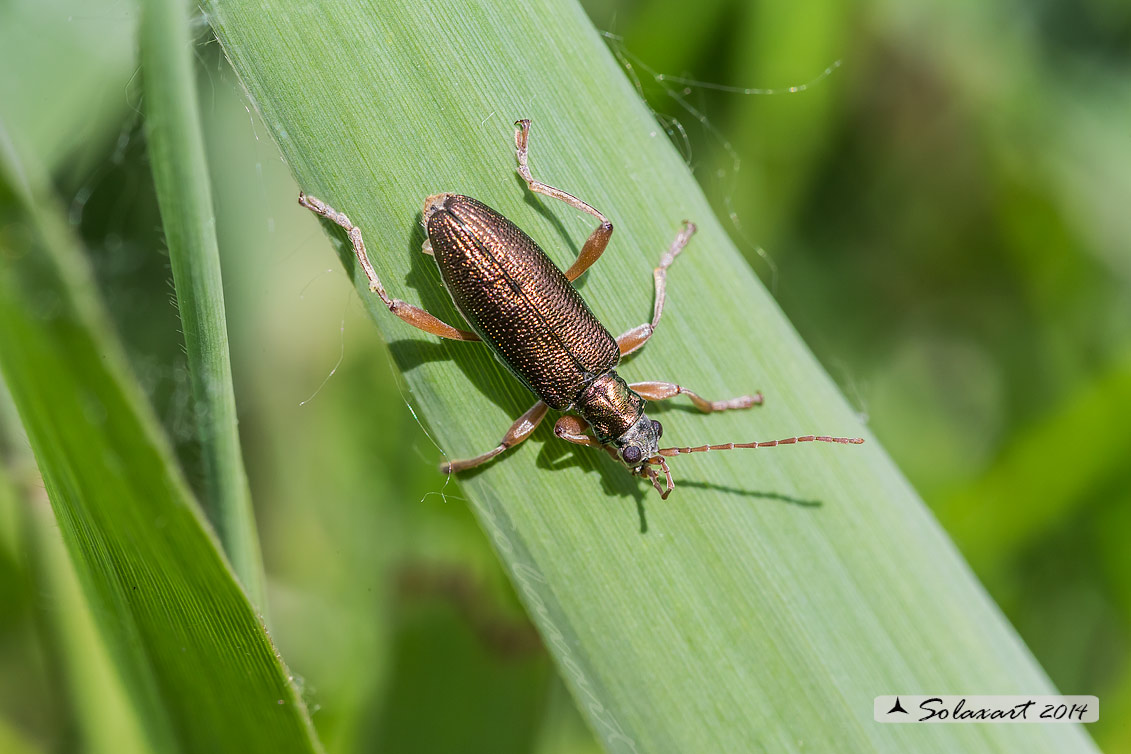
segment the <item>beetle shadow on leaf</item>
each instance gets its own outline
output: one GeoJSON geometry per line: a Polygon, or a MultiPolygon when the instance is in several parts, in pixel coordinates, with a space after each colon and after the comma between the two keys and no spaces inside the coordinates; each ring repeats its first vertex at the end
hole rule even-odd
{"type": "MultiPolygon", "coordinates": [[[[552,428],[547,434],[548,438],[539,452],[536,464],[542,469],[557,470],[573,466],[601,473],[603,491],[607,496],[630,497],[635,501],[640,522],[640,533],[647,533],[646,506],[653,499],[659,503],[668,504],[677,501],[680,489],[702,489],[746,497],[780,502],[804,508],[819,508],[823,506],[822,501],[796,497],[772,491],[746,489],[695,478],[680,478],[678,468],[672,469],[676,479],[676,485],[672,495],[667,501],[662,501],[647,479],[633,476],[620,464],[598,449],[578,446],[558,440],[552,433],[552,428]]],[[[549,417],[546,422],[553,427],[549,417]]],[[[543,432],[544,427],[539,427],[539,433],[543,432]]]]}
{"type": "Polygon", "coordinates": [[[818,500],[800,498],[770,491],[749,490],[707,481],[691,480],[683,480],[676,483],[678,492],[679,487],[707,489],[731,494],[777,501],[805,508],[820,508],[825,504],[818,500]]]}
{"type": "Polygon", "coordinates": [[[540,450],[535,463],[540,468],[553,471],[571,467],[599,473],[601,477],[602,489],[606,497],[630,498],[634,500],[640,521],[640,533],[647,533],[648,527],[645,512],[645,502],[650,494],[655,494],[649,482],[639,477],[632,476],[624,466],[613,459],[603,450],[576,445],[557,438],[552,431],[554,417],[548,417],[546,421],[549,425],[548,438],[540,450]]]}

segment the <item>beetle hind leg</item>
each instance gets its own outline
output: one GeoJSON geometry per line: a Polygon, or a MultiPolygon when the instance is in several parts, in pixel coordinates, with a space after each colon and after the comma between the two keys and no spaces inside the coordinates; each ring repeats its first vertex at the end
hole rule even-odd
{"type": "Polygon", "coordinates": [[[299,204],[343,228],[347,233],[358,261],[368,281],[370,290],[378,295],[390,312],[409,324],[428,333],[449,339],[467,341],[477,341],[481,339],[474,333],[453,327],[421,308],[398,299],[393,299],[388,296],[369,259],[360,228],[353,224],[349,217],[318,199],[300,192],[299,197],[299,204]]]}
{"type": "Polygon", "coordinates": [[[528,144],[530,125],[530,119],[516,121],[515,143],[519,174],[526,182],[530,190],[562,201],[579,210],[587,213],[598,219],[600,224],[589,236],[571,267],[564,273],[568,280],[574,281],[590,267],[601,255],[607,246],[613,231],[613,225],[602,213],[587,203],[566,192],[541,182],[532,177],[528,164],[528,144]]]}
{"type": "Polygon", "coordinates": [[[506,450],[522,442],[530,436],[546,415],[548,407],[544,402],[539,401],[515,421],[504,436],[500,444],[488,452],[476,457],[468,459],[444,461],[440,466],[441,472],[448,474],[461,472],[478,466],[488,461],[502,453],[506,450]]]}
{"type": "Polygon", "coordinates": [[[686,246],[690,239],[696,231],[696,226],[685,219],[683,227],[653,272],[654,284],[654,310],[651,322],[642,324],[620,335],[616,340],[622,356],[630,354],[640,349],[654,333],[661,318],[666,298],[666,279],[668,269],[686,246]]]}

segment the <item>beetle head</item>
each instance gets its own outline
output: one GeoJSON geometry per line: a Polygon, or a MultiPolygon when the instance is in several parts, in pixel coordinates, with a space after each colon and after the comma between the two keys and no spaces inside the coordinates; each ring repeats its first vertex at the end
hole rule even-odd
{"type": "Polygon", "coordinates": [[[638,472],[651,458],[657,456],[659,448],[659,441],[663,431],[662,426],[658,421],[652,420],[643,413],[635,423],[619,438],[615,442],[618,459],[634,472],[638,472]]]}

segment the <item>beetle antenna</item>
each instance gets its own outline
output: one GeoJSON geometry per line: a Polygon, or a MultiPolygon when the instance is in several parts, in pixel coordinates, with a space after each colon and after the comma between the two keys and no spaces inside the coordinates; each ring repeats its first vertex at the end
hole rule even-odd
{"type": "Polygon", "coordinates": [[[860,444],[864,442],[863,438],[856,438],[821,436],[808,435],[777,440],[746,443],[731,443],[693,447],[676,447],[659,449],[658,453],[660,457],[671,457],[687,454],[720,450],[727,450],[749,448],[762,448],[796,444],[806,442],[822,442],[844,444],[860,444]]]}

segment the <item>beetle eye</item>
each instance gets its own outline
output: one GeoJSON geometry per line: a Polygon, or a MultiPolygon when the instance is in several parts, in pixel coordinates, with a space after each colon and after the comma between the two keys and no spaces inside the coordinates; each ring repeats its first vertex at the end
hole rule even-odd
{"type": "Polygon", "coordinates": [[[642,452],[640,448],[634,445],[629,445],[622,452],[622,457],[627,463],[634,464],[640,461],[642,456],[642,452]]]}
{"type": "Polygon", "coordinates": [[[663,434],[663,429],[662,425],[659,421],[653,420],[652,423],[652,427],[655,435],[657,439],[661,438],[663,434]]]}

